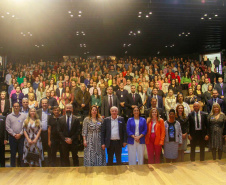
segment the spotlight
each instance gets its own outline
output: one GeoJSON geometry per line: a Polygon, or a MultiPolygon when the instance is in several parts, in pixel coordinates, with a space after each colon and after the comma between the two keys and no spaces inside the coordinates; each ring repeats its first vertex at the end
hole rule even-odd
{"type": "Polygon", "coordinates": [[[219,15],[215,14],[215,18],[216,17],[219,15]]]}
{"type": "Polygon", "coordinates": [[[188,32],[188,35],[190,35],[190,32],[188,32]]]}
{"type": "Polygon", "coordinates": [[[184,32],[181,33],[184,34],[184,32]]]}
{"type": "Polygon", "coordinates": [[[78,15],[78,17],[81,17],[81,15],[78,15]]]}
{"type": "Polygon", "coordinates": [[[81,12],[83,11],[79,11],[79,14],[83,13],[81,12]]]}
{"type": "Polygon", "coordinates": [[[150,17],[148,16],[150,15],[146,15],[146,18],[150,17]]]}
{"type": "Polygon", "coordinates": [[[152,13],[153,12],[149,12],[150,16],[152,13]]]}
{"type": "Polygon", "coordinates": [[[70,14],[73,12],[69,11],[67,12],[70,14]]]}
{"type": "Polygon", "coordinates": [[[73,15],[69,15],[72,17],[73,17],[73,15]]]}
{"type": "Polygon", "coordinates": [[[181,34],[178,35],[181,36],[181,34]]]}
{"type": "Polygon", "coordinates": [[[4,16],[1,16],[1,18],[4,18],[4,16]]]}
{"type": "Polygon", "coordinates": [[[201,17],[202,20],[205,18],[201,17]]]}
{"type": "Polygon", "coordinates": [[[139,18],[141,18],[141,15],[138,15],[139,18]]]}
{"type": "Polygon", "coordinates": [[[204,14],[204,16],[207,16],[207,14],[204,14]]]}
{"type": "Polygon", "coordinates": [[[209,17],[209,21],[210,20],[213,18],[209,17]]]}
{"type": "Polygon", "coordinates": [[[142,12],[139,12],[139,14],[142,14],[142,12]]]}
{"type": "Polygon", "coordinates": [[[11,13],[7,12],[5,13],[8,15],[11,13]]]}
{"type": "Polygon", "coordinates": [[[137,32],[139,35],[141,33],[139,29],[137,32]]]}
{"type": "Polygon", "coordinates": [[[12,15],[13,19],[15,16],[16,15],[12,15]]]}

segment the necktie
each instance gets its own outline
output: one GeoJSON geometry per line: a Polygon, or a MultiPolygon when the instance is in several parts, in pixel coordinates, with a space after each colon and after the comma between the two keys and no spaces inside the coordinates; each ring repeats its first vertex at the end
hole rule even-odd
{"type": "Polygon", "coordinates": [[[222,97],[224,95],[223,88],[223,83],[221,83],[222,93],[222,97]]]}
{"type": "Polygon", "coordinates": [[[135,94],[133,94],[133,100],[135,103],[135,94]]]}
{"type": "Polygon", "coordinates": [[[112,106],[112,96],[110,96],[110,109],[112,106]]]}
{"type": "Polygon", "coordinates": [[[198,130],[200,127],[199,118],[198,117],[198,113],[196,113],[197,125],[198,130]]]}
{"type": "Polygon", "coordinates": [[[67,123],[68,131],[68,135],[70,133],[70,129],[69,118],[71,117],[67,117],[67,123]]]}

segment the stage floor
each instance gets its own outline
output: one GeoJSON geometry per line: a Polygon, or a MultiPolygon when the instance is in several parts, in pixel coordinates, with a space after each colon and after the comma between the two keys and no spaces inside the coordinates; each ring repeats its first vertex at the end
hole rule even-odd
{"type": "Polygon", "coordinates": [[[55,185],[60,185],[64,184],[69,185],[87,185],[112,185],[125,185],[168,184],[176,185],[174,184],[195,184],[193,185],[202,184],[209,184],[226,185],[226,159],[219,161],[191,162],[168,164],[163,164],[153,165],[151,169],[149,165],[131,166],[127,165],[107,167],[74,167],[64,168],[60,167],[56,168],[48,167],[50,168],[0,168],[0,185],[35,185],[37,184],[46,185],[52,184],[55,185]]]}

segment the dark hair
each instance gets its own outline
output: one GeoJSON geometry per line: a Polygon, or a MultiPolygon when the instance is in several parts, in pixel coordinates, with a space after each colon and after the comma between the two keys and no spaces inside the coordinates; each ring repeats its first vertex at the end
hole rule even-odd
{"type": "Polygon", "coordinates": [[[98,89],[96,88],[94,88],[93,91],[93,96],[94,94],[94,90],[97,90],[97,97],[99,100],[100,97],[98,93],[98,89]]]}
{"type": "Polygon", "coordinates": [[[101,117],[99,113],[99,110],[97,106],[95,105],[91,106],[91,107],[89,111],[89,115],[88,115],[91,120],[92,117],[91,112],[94,107],[95,109],[96,107],[97,111],[96,119],[100,119],[101,117]]]}
{"type": "Polygon", "coordinates": [[[182,104],[178,104],[180,105],[177,105],[176,110],[176,118],[180,117],[177,115],[179,115],[178,112],[179,107],[182,106],[183,108],[182,116],[184,120],[186,117],[184,109],[184,106],[182,104]]]}
{"type": "Polygon", "coordinates": [[[170,109],[169,111],[169,115],[172,111],[174,114],[176,113],[174,109],[170,109]]]}
{"type": "Polygon", "coordinates": [[[184,97],[182,93],[180,93],[177,95],[176,102],[180,102],[179,101],[178,97],[179,99],[179,95],[182,95],[184,101],[184,97]]]}
{"type": "MultiPolygon", "coordinates": [[[[139,111],[139,117],[141,114],[140,110],[138,106],[135,106],[133,109],[133,112],[135,108],[137,108],[139,111]]],[[[132,111],[132,117],[134,117],[134,115],[132,111]]]]}
{"type": "Polygon", "coordinates": [[[60,107],[58,106],[53,106],[53,109],[51,110],[59,109],[60,111],[60,107]]]}

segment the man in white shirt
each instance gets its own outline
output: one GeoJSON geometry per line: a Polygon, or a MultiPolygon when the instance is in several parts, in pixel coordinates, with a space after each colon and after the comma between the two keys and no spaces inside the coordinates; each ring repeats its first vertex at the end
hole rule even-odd
{"type": "Polygon", "coordinates": [[[9,70],[9,72],[6,76],[5,78],[5,82],[8,86],[12,84],[10,84],[11,79],[12,75],[11,77],[12,73],[12,70],[9,70]]]}
{"type": "Polygon", "coordinates": [[[118,108],[114,106],[110,109],[111,116],[104,119],[103,126],[102,124],[101,131],[101,142],[102,148],[104,151],[106,147],[107,148],[108,158],[108,165],[113,165],[113,157],[115,153],[117,164],[118,165],[122,164],[121,163],[121,159],[122,147],[125,147],[127,143],[126,125],[123,117],[118,116],[118,108]]]}

